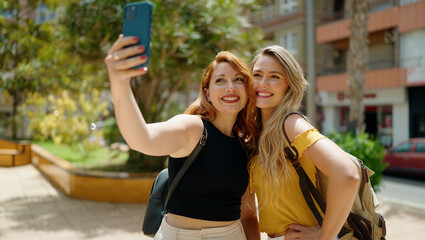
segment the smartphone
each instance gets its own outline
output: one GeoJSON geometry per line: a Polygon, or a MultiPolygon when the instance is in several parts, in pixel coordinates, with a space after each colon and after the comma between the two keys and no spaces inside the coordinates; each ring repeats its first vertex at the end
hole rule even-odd
{"type": "Polygon", "coordinates": [[[149,63],[150,55],[151,28],[152,18],[152,11],[153,7],[152,3],[148,1],[132,3],[125,5],[123,17],[123,36],[134,36],[139,38],[139,42],[134,45],[141,45],[145,46],[145,51],[141,54],[135,56],[147,55],[147,59],[146,63],[140,65],[133,68],[138,68],[147,67],[149,63]]]}

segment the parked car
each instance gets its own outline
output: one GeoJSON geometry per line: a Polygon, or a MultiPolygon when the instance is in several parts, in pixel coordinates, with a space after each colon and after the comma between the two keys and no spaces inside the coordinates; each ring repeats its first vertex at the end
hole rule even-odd
{"type": "Polygon", "coordinates": [[[418,175],[425,176],[425,138],[412,138],[407,140],[393,146],[387,151],[383,161],[389,164],[385,172],[403,173],[411,175],[418,175]]]}

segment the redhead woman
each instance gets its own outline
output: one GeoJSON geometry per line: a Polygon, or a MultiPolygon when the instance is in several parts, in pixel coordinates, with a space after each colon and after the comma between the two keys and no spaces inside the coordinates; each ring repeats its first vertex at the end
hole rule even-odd
{"type": "Polygon", "coordinates": [[[332,240],[336,238],[349,213],[355,197],[359,182],[359,177],[356,166],[336,144],[321,134],[306,120],[301,116],[297,114],[290,115],[283,125],[283,120],[288,113],[299,110],[307,85],[303,72],[295,58],[286,50],[279,46],[272,46],[261,50],[253,60],[251,67],[254,80],[253,85],[257,98],[256,105],[260,112],[259,121],[259,131],[258,152],[250,161],[251,186],[257,195],[259,207],[259,228],[261,232],[266,232],[270,239],[309,239],[332,240]],[[290,144],[296,148],[300,157],[300,163],[311,179],[315,179],[316,168],[325,174],[329,180],[327,195],[327,208],[322,227],[318,226],[317,221],[305,201],[298,183],[299,178],[289,159],[285,159],[284,148],[290,144]],[[291,142],[285,140],[283,130],[285,130],[291,142]]]}
{"type": "Polygon", "coordinates": [[[130,87],[130,78],[145,74],[148,69],[131,69],[133,67],[146,62],[147,56],[133,57],[137,54],[143,53],[144,46],[123,47],[136,43],[138,39],[121,36],[110,49],[105,60],[108,71],[117,122],[123,136],[130,147],[135,150],[150,155],[169,155],[169,172],[171,181],[197,144],[205,127],[208,134],[207,142],[191,166],[180,181],[170,201],[168,213],[164,218],[154,239],[242,239],[259,238],[255,203],[247,190],[248,182],[247,155],[245,149],[255,145],[255,94],[251,88],[252,80],[248,66],[242,61],[230,52],[220,52],[208,66],[203,76],[198,98],[183,114],[175,116],[165,122],[147,123],[137,105],[130,87]]]}

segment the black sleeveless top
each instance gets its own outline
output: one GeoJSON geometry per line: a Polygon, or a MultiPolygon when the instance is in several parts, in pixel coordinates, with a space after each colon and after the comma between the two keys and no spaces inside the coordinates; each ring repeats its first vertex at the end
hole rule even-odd
{"type": "MultiPolygon", "coordinates": [[[[247,156],[238,138],[228,136],[219,131],[213,124],[207,121],[203,120],[204,125],[208,132],[207,143],[182,178],[177,186],[169,203],[168,212],[179,215],[198,219],[214,221],[230,221],[240,219],[240,214],[241,198],[247,189],[249,177],[247,166],[247,156]]],[[[187,158],[175,158],[169,157],[168,170],[169,168],[169,184],[174,178],[187,158]]]]}

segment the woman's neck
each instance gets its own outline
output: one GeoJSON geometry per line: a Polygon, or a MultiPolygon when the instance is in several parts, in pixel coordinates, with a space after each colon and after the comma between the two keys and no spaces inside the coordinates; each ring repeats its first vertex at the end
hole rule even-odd
{"type": "Polygon", "coordinates": [[[228,136],[232,137],[234,136],[233,131],[233,127],[235,123],[236,119],[237,116],[225,115],[217,114],[215,119],[212,121],[211,121],[217,129],[221,131],[224,134],[228,136]]]}
{"type": "Polygon", "coordinates": [[[274,109],[267,108],[261,109],[261,115],[262,125],[264,126],[266,122],[267,122],[269,118],[270,119],[274,111],[274,109]]]}

